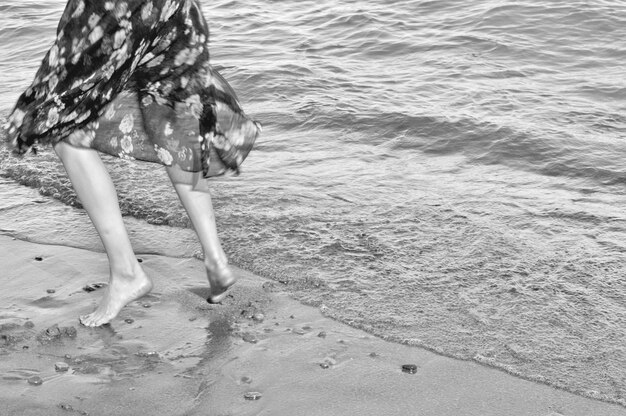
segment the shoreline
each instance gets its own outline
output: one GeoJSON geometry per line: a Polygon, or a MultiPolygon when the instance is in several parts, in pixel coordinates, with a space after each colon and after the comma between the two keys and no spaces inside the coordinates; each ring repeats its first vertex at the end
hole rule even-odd
{"type": "Polygon", "coordinates": [[[207,293],[201,260],[142,254],[144,268],[155,280],[155,292],[127,306],[109,326],[93,329],[78,325],[77,316],[95,306],[100,288],[88,293],[82,288],[103,280],[107,268],[106,255],[82,249],[32,243],[0,235],[0,260],[8,274],[3,280],[12,294],[10,312],[3,311],[5,327],[0,332],[5,343],[2,349],[0,399],[6,404],[9,415],[136,414],[137,408],[151,415],[208,415],[232,414],[313,415],[409,414],[430,415],[537,415],[542,416],[625,415],[623,407],[577,396],[548,386],[527,381],[476,363],[447,358],[417,347],[390,343],[323,316],[318,308],[302,305],[280,290],[279,285],[237,268],[240,279],[223,305],[209,305],[202,297],[207,293]],[[75,337],[62,335],[49,341],[41,336],[55,327],[76,329],[75,337]],[[402,364],[416,364],[416,374],[403,373],[402,364]],[[69,371],[55,371],[55,363],[66,362],[69,371]],[[40,376],[42,385],[29,385],[28,378],[40,376]],[[260,393],[259,400],[245,400],[246,393],[260,393]],[[173,269],[183,274],[179,280],[169,278],[173,269]]]}
{"type": "MultiPolygon", "coordinates": [[[[319,308],[303,305],[281,290],[280,284],[237,268],[240,279],[223,305],[209,305],[203,297],[208,293],[202,263],[191,255],[196,251],[194,231],[155,226],[133,218],[125,218],[136,252],[148,274],[156,281],[153,293],[127,306],[109,326],[94,329],[79,326],[77,316],[93,309],[101,296],[96,284],[107,281],[109,265],[85,213],[39,195],[36,190],[15,185],[15,191],[0,204],[0,253],[3,307],[0,334],[1,378],[0,398],[11,415],[136,414],[137,409],[151,415],[311,415],[412,414],[441,416],[446,415],[613,416],[626,415],[626,409],[509,375],[504,371],[473,362],[453,359],[416,347],[389,342],[324,316],[319,308]],[[415,364],[416,374],[403,373],[402,364],[415,364]],[[37,386],[28,384],[30,377],[40,377],[44,384],[37,386]],[[261,393],[259,400],[245,400],[245,393],[261,393]],[[67,371],[57,372],[55,363],[65,363],[67,371]],[[89,293],[82,289],[89,285],[97,289],[89,293]]],[[[13,181],[3,181],[3,186],[12,187],[13,181]]]]}

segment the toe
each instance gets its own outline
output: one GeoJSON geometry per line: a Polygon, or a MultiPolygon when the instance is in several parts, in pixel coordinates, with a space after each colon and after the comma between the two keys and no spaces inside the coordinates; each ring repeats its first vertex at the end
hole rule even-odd
{"type": "Polygon", "coordinates": [[[89,315],[83,315],[79,317],[79,320],[82,325],[87,326],[92,326],[90,325],[91,319],[91,315],[87,314],[89,315]]]}
{"type": "Polygon", "coordinates": [[[91,327],[96,327],[101,325],[104,323],[102,317],[98,317],[95,313],[91,313],[91,314],[84,315],[80,317],[80,321],[84,326],[91,327]]]}

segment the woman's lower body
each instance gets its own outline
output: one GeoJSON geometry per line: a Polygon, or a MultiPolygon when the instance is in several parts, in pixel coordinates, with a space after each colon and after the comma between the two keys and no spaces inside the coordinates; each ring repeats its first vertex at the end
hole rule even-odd
{"type": "MultiPolygon", "coordinates": [[[[111,322],[125,305],[149,293],[152,288],[152,282],[142,269],[134,253],[122,218],[114,185],[96,150],[76,147],[65,142],[61,142],[55,146],[55,150],[64,165],[75,191],[93,223],[101,239],[107,254],[110,266],[109,284],[99,306],[93,313],[79,317],[85,326],[98,326],[111,322]]],[[[225,296],[225,292],[236,280],[218,238],[210,193],[193,190],[193,176],[199,174],[190,172],[182,172],[176,168],[166,167],[173,185],[190,218],[202,246],[204,254],[204,261],[211,290],[210,302],[217,303],[225,296]]]]}
{"type": "MultiPolygon", "coordinates": [[[[140,92],[130,89],[121,93],[105,110],[99,120],[82,129],[77,130],[55,145],[55,150],[63,163],[75,190],[101,238],[110,262],[110,281],[100,304],[93,313],[81,316],[80,321],[87,326],[98,326],[110,322],[125,305],[147,294],[152,288],[152,282],[142,269],[133,252],[122,218],[115,189],[107,171],[99,156],[98,151],[119,157],[163,164],[201,242],[211,293],[208,299],[209,303],[218,303],[226,296],[225,291],[237,281],[219,241],[208,184],[210,177],[225,174],[229,168],[228,161],[223,159],[214,146],[210,148],[207,155],[203,157],[200,126],[192,104],[180,103],[171,106],[140,98],[140,92]]],[[[216,106],[216,122],[226,131],[235,131],[242,140],[233,143],[230,152],[236,151],[239,158],[238,166],[251,149],[260,129],[260,125],[227,108],[216,106]]]]}

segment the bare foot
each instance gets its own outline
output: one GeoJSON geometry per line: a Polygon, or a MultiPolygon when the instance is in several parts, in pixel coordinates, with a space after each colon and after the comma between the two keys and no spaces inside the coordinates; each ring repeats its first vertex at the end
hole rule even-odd
{"type": "Polygon", "coordinates": [[[140,298],[150,292],[153,286],[152,282],[137,263],[135,268],[134,275],[130,277],[111,276],[110,283],[104,294],[100,304],[94,312],[80,317],[80,321],[84,326],[94,327],[103,325],[108,323],[117,316],[121,309],[129,303],[140,298]]]}
{"type": "Polygon", "coordinates": [[[211,265],[204,262],[207,270],[207,274],[211,289],[211,293],[207,299],[208,302],[212,304],[220,303],[227,295],[227,290],[236,283],[237,277],[233,274],[232,270],[227,264],[217,265],[211,265]]]}

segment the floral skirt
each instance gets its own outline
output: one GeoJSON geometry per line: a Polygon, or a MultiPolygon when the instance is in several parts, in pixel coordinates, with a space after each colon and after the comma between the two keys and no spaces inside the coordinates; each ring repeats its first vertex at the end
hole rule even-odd
{"type": "Polygon", "coordinates": [[[44,58],[32,84],[20,97],[9,119],[8,137],[17,153],[24,153],[38,144],[55,144],[62,140],[75,146],[92,148],[118,157],[155,162],[189,172],[201,172],[204,178],[222,174],[228,170],[238,171],[260,132],[262,126],[245,115],[233,90],[223,77],[209,64],[208,43],[208,27],[196,0],[114,0],[100,1],[70,0],[61,18],[55,42],[44,58]]]}
{"type": "MultiPolygon", "coordinates": [[[[199,118],[202,105],[198,99],[187,102],[175,102],[173,106],[161,104],[153,100],[150,95],[142,95],[138,90],[124,90],[105,108],[101,118],[66,137],[64,141],[79,147],[90,147],[102,152],[125,159],[148,161],[176,167],[189,172],[202,172],[205,165],[209,168],[204,173],[204,177],[218,176],[231,169],[238,172],[239,167],[250,151],[261,129],[260,123],[252,121],[239,112],[232,111],[230,107],[218,101],[214,106],[215,118],[215,131],[222,133],[218,136],[213,132],[207,133],[209,145],[208,160],[204,161],[202,147],[205,137],[200,132],[199,118]]],[[[213,82],[219,81],[222,88],[228,91],[231,96],[235,97],[235,92],[215,70],[211,69],[213,82]]]]}

